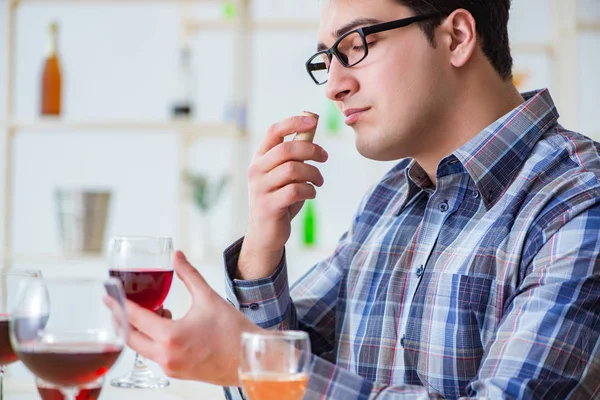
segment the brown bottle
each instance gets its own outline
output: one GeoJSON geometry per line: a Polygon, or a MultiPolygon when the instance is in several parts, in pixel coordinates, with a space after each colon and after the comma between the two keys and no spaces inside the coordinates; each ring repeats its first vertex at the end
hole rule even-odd
{"type": "Polygon", "coordinates": [[[61,89],[62,83],[60,67],[58,56],[58,24],[54,22],[49,26],[48,49],[48,53],[45,62],[42,76],[41,99],[41,114],[57,116],[61,114],[61,89]]]}

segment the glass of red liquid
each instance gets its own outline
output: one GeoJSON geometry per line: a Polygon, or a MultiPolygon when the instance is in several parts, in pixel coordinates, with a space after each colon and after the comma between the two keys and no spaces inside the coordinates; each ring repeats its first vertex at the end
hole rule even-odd
{"type": "Polygon", "coordinates": [[[41,272],[37,270],[12,270],[8,271],[0,271],[0,400],[3,400],[3,385],[2,380],[5,367],[19,360],[14,351],[10,341],[9,324],[14,301],[16,300],[16,292],[19,285],[20,281],[26,278],[41,278],[41,272]]]}
{"type": "Polygon", "coordinates": [[[102,378],[116,362],[123,350],[129,327],[125,304],[125,295],[120,281],[114,278],[98,279],[57,278],[55,279],[27,279],[21,282],[16,302],[10,322],[11,341],[18,357],[33,374],[59,390],[66,400],[75,400],[82,389],[102,378]]]}
{"type": "MultiPolygon", "coordinates": [[[[110,276],[121,280],[127,298],[150,311],[157,311],[161,309],[164,301],[170,289],[173,277],[173,240],[168,237],[116,237],[111,240],[108,253],[110,276]]],[[[141,355],[136,354],[133,370],[125,376],[111,381],[112,386],[124,388],[162,388],[170,384],[166,378],[157,376],[149,369],[145,359],[141,355]]]]}
{"type": "Polygon", "coordinates": [[[239,378],[247,399],[252,400],[302,400],[307,387],[312,358],[310,342],[308,334],[303,331],[266,331],[259,333],[243,333],[241,340],[241,351],[239,369],[239,378]]]}
{"type": "MultiPolygon", "coordinates": [[[[52,385],[36,377],[36,384],[38,392],[42,400],[64,400],[65,398],[59,389],[52,385]]],[[[79,393],[76,397],[76,400],[97,400],[100,395],[104,380],[104,376],[96,381],[81,387],[79,393]]]]}

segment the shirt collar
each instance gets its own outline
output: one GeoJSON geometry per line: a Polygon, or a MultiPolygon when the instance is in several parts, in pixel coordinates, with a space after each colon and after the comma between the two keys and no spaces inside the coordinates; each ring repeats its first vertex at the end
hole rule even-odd
{"type": "Polygon", "coordinates": [[[548,90],[542,89],[521,94],[526,101],[490,125],[471,140],[453,153],[461,162],[473,180],[479,191],[487,209],[491,208],[514,180],[537,142],[546,131],[557,122],[559,115],[548,90]]]}
{"type": "MultiPolygon", "coordinates": [[[[537,142],[546,131],[557,122],[559,115],[548,90],[542,89],[521,94],[526,101],[491,124],[472,139],[447,157],[457,158],[473,180],[480,194],[487,209],[492,207],[515,178],[537,142]]],[[[409,184],[409,192],[405,202],[421,190],[428,188],[431,183],[423,169],[416,161],[412,160],[405,171],[409,184]]]]}

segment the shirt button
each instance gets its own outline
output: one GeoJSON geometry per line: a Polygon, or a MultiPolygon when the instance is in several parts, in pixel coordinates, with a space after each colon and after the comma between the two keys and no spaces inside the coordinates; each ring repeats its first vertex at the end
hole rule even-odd
{"type": "Polygon", "coordinates": [[[403,349],[405,346],[405,335],[403,335],[401,339],[400,343],[403,349]]]}
{"type": "Polygon", "coordinates": [[[480,195],[479,191],[475,190],[472,191],[472,196],[474,199],[478,199],[480,196],[480,195]]]}
{"type": "Polygon", "coordinates": [[[255,303],[251,303],[249,306],[250,309],[255,311],[259,309],[259,304],[255,303]]]}
{"type": "Polygon", "coordinates": [[[439,210],[443,212],[444,212],[448,211],[449,207],[448,203],[446,200],[439,204],[439,210]]]}
{"type": "Polygon", "coordinates": [[[416,275],[419,279],[423,274],[424,270],[423,265],[422,265],[418,267],[416,271],[416,275]]]}

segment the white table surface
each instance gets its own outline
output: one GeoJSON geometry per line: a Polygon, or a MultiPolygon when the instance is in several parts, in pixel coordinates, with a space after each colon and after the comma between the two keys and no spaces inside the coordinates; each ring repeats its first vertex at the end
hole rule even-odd
{"type": "MultiPolygon", "coordinates": [[[[110,386],[108,380],[126,374],[133,366],[134,353],[128,348],[114,367],[109,373],[99,400],[189,400],[196,399],[209,400],[221,400],[225,398],[221,387],[200,382],[186,381],[168,378],[171,382],[169,387],[162,389],[123,389],[110,386]]],[[[17,363],[8,367],[4,382],[4,400],[40,400],[35,386],[33,377],[21,364],[17,363]]],[[[148,363],[155,373],[164,376],[156,364],[148,363]]]]}

